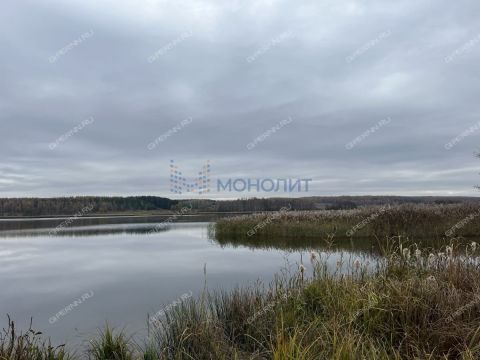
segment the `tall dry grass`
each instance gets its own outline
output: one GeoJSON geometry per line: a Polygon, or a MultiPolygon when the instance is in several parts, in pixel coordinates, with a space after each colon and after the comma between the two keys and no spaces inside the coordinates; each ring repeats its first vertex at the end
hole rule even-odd
{"type": "Polygon", "coordinates": [[[463,236],[464,237],[480,237],[480,206],[473,204],[447,205],[406,205],[369,207],[350,210],[294,211],[271,213],[264,213],[219,219],[211,228],[211,236],[221,241],[232,241],[250,239],[309,238],[321,239],[330,236],[350,238],[400,236],[414,238],[431,238],[435,239],[463,236]],[[458,223],[452,234],[445,234],[458,223]]]}
{"type": "Polygon", "coordinates": [[[325,259],[315,259],[315,271],[310,278],[304,277],[302,268],[290,278],[278,277],[266,291],[257,287],[209,294],[206,302],[192,300],[182,305],[167,317],[157,335],[158,354],[161,359],[474,359],[480,358],[480,262],[475,245],[465,248],[446,247],[441,253],[422,252],[414,247],[406,248],[398,247],[373,270],[368,270],[365,264],[354,263],[348,270],[327,271],[325,259]]]}
{"type": "Polygon", "coordinates": [[[29,328],[26,332],[21,332],[17,330],[13,321],[8,316],[7,326],[0,333],[0,360],[67,360],[72,357],[66,353],[63,345],[59,346],[52,346],[49,340],[44,338],[41,333],[33,330],[31,322],[29,328]]]}

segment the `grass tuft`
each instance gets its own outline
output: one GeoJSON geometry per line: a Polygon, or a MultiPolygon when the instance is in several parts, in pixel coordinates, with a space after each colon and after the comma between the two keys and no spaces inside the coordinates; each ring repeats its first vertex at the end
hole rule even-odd
{"type": "Polygon", "coordinates": [[[31,322],[28,330],[24,333],[18,332],[13,321],[8,317],[7,327],[0,332],[0,360],[66,360],[71,358],[65,351],[63,345],[55,347],[51,345],[50,341],[44,339],[41,332],[37,332],[32,329],[32,324],[31,322]]]}
{"type": "Polygon", "coordinates": [[[134,354],[133,345],[131,339],[125,335],[123,331],[116,332],[107,324],[99,333],[98,337],[90,342],[90,346],[88,352],[89,357],[96,360],[130,360],[134,359],[134,354]]]}

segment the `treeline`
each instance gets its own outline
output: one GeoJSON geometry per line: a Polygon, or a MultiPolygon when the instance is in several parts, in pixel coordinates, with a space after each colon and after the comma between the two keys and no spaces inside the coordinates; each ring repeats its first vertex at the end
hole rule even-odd
{"type": "Polygon", "coordinates": [[[292,210],[330,210],[353,209],[359,207],[390,204],[399,205],[408,203],[415,204],[435,204],[480,203],[480,198],[468,197],[412,197],[390,196],[347,196],[325,197],[281,198],[256,198],[229,200],[194,199],[182,200],[173,200],[168,198],[149,196],[112,197],[90,197],[34,198],[8,198],[0,199],[0,216],[37,216],[72,215],[82,211],[87,215],[100,214],[115,214],[139,212],[178,211],[185,207],[189,208],[192,213],[213,212],[250,212],[277,211],[285,207],[292,210]]]}
{"type": "Polygon", "coordinates": [[[345,209],[354,208],[357,206],[354,202],[337,199],[330,204],[320,203],[309,198],[252,198],[250,199],[222,200],[221,201],[207,200],[182,200],[175,206],[178,208],[191,204],[193,208],[198,211],[225,212],[248,212],[271,211],[277,211],[286,207],[293,210],[317,210],[321,208],[338,209],[345,209]]]}
{"type": "Polygon", "coordinates": [[[270,211],[277,211],[285,207],[295,210],[335,210],[354,209],[359,207],[372,206],[410,204],[448,204],[471,203],[480,203],[480,198],[470,197],[432,197],[384,196],[327,196],[323,197],[318,196],[314,197],[292,198],[255,198],[217,201],[211,200],[180,200],[175,207],[181,208],[190,204],[196,211],[229,212],[247,212],[270,211]]]}
{"type": "Polygon", "coordinates": [[[165,198],[150,196],[136,196],[132,197],[73,197],[51,198],[6,198],[0,199],[0,216],[35,216],[58,215],[72,215],[82,211],[88,216],[90,214],[115,213],[138,211],[170,210],[178,201],[165,198]]]}

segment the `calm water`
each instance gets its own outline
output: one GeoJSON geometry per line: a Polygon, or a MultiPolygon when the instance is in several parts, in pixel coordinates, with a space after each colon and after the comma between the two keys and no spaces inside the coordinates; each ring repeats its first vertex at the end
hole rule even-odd
{"type": "MultiPolygon", "coordinates": [[[[293,250],[287,246],[282,249],[266,246],[258,248],[224,242],[220,244],[208,237],[207,222],[173,224],[167,231],[149,233],[155,223],[108,224],[71,227],[53,236],[49,234],[50,229],[43,225],[36,227],[29,223],[28,229],[0,231],[0,313],[3,318],[1,328],[6,324],[7,313],[22,327],[28,326],[29,318],[33,317],[34,328],[50,336],[55,343],[66,342],[73,344],[89,340],[105,322],[140,336],[145,334],[148,314],[152,315],[186,294],[200,295],[204,285],[204,264],[207,270],[207,285],[210,290],[223,289],[252,284],[258,280],[268,283],[282,268],[289,267],[296,270],[302,258],[308,272],[310,252],[307,245],[293,250]],[[80,298],[87,293],[82,303],[55,319],[51,318],[80,298]]],[[[330,267],[335,268],[340,252],[332,252],[328,260],[330,267]]],[[[350,253],[355,259],[368,257],[367,252],[350,253]]]]}

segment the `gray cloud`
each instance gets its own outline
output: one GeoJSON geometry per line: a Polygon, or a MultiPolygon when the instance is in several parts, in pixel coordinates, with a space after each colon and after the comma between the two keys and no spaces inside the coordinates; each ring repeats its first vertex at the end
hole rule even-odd
{"type": "MultiPolygon", "coordinates": [[[[59,0],[33,1],[20,0],[1,3],[0,132],[0,196],[118,195],[151,194],[169,196],[169,160],[174,159],[192,176],[208,158],[211,162],[213,177],[313,178],[310,195],[369,194],[436,195],[476,195],[479,163],[474,157],[480,133],[473,132],[447,151],[444,145],[480,120],[478,69],[480,43],[473,41],[480,33],[477,16],[480,3],[468,0],[452,3],[445,0],[403,1],[388,3],[378,0],[289,2],[282,0],[224,2],[208,0],[112,1],[73,0],[66,3],[59,0]],[[48,145],[91,116],[96,121],[77,132],[51,151],[48,145]],[[293,121],[247,151],[247,144],[289,116],[293,121]],[[367,137],[349,151],[344,146],[388,116],[392,121],[367,137]],[[158,144],[156,148],[148,151],[148,144],[191,116],[192,123],[158,144]],[[68,47],[53,63],[48,59],[68,47]],[[93,35],[69,46],[87,32],[93,35]],[[158,54],[154,62],[147,60],[154,54],[158,54]],[[254,62],[246,59],[256,53],[254,62]]],[[[249,194],[212,192],[208,197],[235,197],[249,194]]]]}

